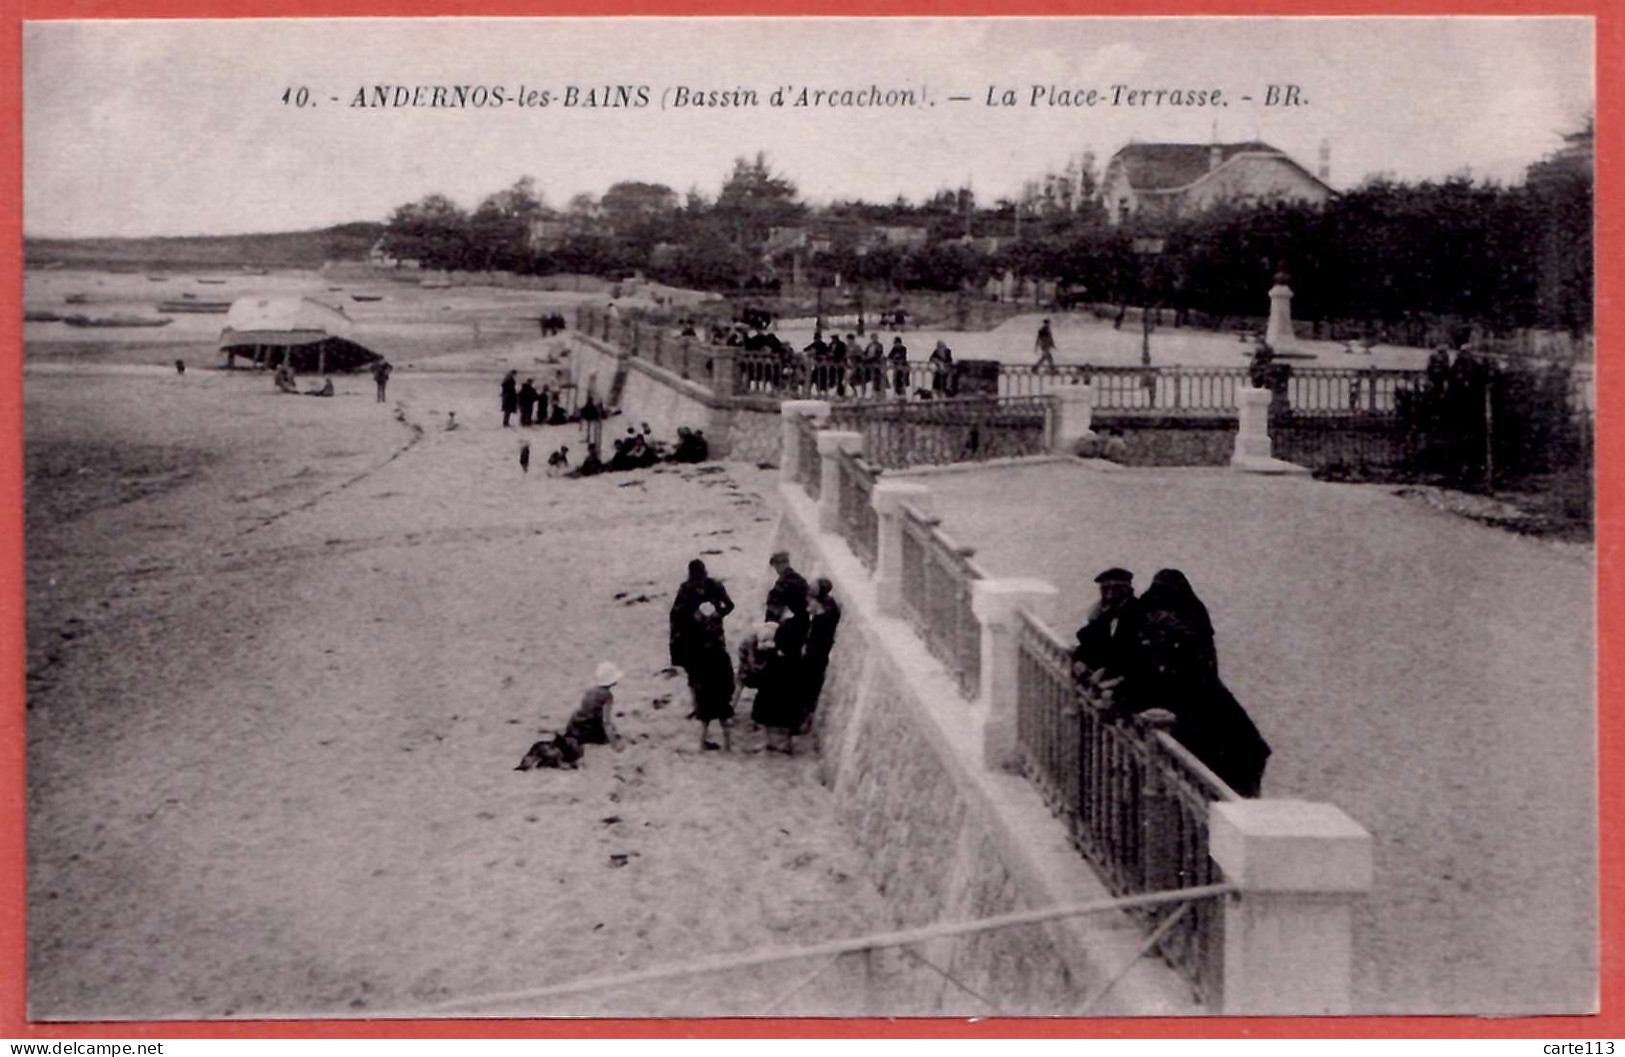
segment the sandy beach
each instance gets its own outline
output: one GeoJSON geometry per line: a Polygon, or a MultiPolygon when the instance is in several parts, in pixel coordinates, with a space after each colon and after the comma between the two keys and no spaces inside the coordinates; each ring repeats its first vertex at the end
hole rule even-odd
{"type": "MultiPolygon", "coordinates": [[[[502,430],[495,400],[502,362],[534,358],[542,344],[528,341],[446,357],[431,370],[400,369],[381,405],[367,376],[340,377],[334,400],[276,395],[266,373],[45,360],[26,372],[28,527],[29,1015],[46,1019],[380,1015],[703,957],[856,935],[890,925],[835,823],[812,755],[769,754],[746,721],[730,754],[701,753],[681,681],[664,676],[668,602],[691,557],[702,556],[740,602],[731,638],[761,605],[774,473],[734,463],[567,480],[537,472],[546,449],[579,441],[575,426],[528,430],[539,465],[520,473],[518,428],[502,430]],[[624,750],[593,747],[582,771],[515,771],[539,729],[561,727],[603,658],[627,671],[616,693],[624,750]]],[[[758,1013],[808,968],[791,966],[499,1009],[511,1013],[758,1013]]],[[[831,977],[793,997],[783,1012],[856,1012],[831,977]]]]}

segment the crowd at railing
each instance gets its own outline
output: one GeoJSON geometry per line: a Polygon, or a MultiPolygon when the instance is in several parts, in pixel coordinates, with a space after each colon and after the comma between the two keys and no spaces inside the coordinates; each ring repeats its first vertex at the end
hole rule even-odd
{"type": "MultiPolygon", "coordinates": [[[[1311,366],[1277,361],[1262,370],[1259,363],[1232,367],[1055,365],[1040,367],[980,360],[904,359],[894,351],[882,359],[853,349],[837,360],[796,350],[775,338],[768,348],[720,342],[715,333],[636,320],[616,311],[580,305],[576,324],[583,333],[611,342],[636,357],[724,395],[750,395],[866,403],[879,401],[921,403],[966,396],[1040,397],[1066,386],[1093,385],[1095,408],[1104,411],[1169,415],[1236,414],[1241,390],[1258,385],[1274,392],[1271,415],[1308,414],[1318,417],[1394,419],[1413,412],[1437,386],[1425,369],[1311,366]]],[[[1578,418],[1588,418],[1594,410],[1594,383],[1589,366],[1569,368],[1569,409],[1578,418]]]]}

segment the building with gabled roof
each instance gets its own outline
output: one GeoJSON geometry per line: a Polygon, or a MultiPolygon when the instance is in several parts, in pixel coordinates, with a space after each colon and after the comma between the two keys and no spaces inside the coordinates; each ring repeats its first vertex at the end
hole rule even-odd
{"type": "Polygon", "coordinates": [[[1110,223],[1120,226],[1134,216],[1170,221],[1223,203],[1287,201],[1324,202],[1335,193],[1327,183],[1329,150],[1322,145],[1319,174],[1313,173],[1284,152],[1260,140],[1235,143],[1130,143],[1119,150],[1108,163],[1102,179],[1102,198],[1110,223]]]}

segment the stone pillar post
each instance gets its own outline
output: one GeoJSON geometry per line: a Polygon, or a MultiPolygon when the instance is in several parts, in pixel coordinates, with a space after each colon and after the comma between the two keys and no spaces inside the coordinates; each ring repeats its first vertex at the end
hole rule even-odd
{"type": "Polygon", "coordinates": [[[981,675],[980,698],[989,706],[983,732],[983,761],[986,769],[1015,771],[1018,767],[1017,742],[1017,673],[1018,663],[1016,630],[1017,610],[1024,607],[1041,620],[1051,621],[1059,589],[1049,582],[1035,579],[989,579],[971,581],[972,609],[981,627],[981,675]]]}
{"type": "Polygon", "coordinates": [[[1209,853],[1229,881],[1244,890],[1224,903],[1223,993],[1219,1013],[1230,1014],[1346,1015],[1351,1012],[1352,914],[1355,902],[1370,890],[1373,875],[1372,838],[1365,829],[1332,804],[1287,800],[1249,800],[1212,802],[1209,817],[1209,853]]]}
{"type": "Polygon", "coordinates": [[[1269,433],[1269,409],[1274,395],[1269,389],[1249,388],[1237,389],[1238,411],[1238,431],[1230,464],[1232,468],[1252,472],[1272,474],[1310,474],[1309,469],[1273,457],[1271,439],[1269,433]]]}
{"type": "Polygon", "coordinates": [[[1270,312],[1266,329],[1265,340],[1275,352],[1285,351],[1295,346],[1295,336],[1292,326],[1290,307],[1293,296],[1291,288],[1278,276],[1278,280],[1269,292],[1270,304],[1270,312]]]}
{"type": "Polygon", "coordinates": [[[1251,462],[1269,462],[1272,458],[1272,448],[1268,430],[1268,412],[1272,395],[1268,389],[1248,387],[1237,389],[1239,427],[1230,465],[1245,469],[1251,462]]]}
{"type": "Polygon", "coordinates": [[[792,400],[781,403],[781,442],[780,457],[781,481],[792,483],[798,479],[799,471],[798,417],[810,418],[816,426],[828,418],[829,406],[828,401],[806,400],[792,400]]]}
{"type": "Polygon", "coordinates": [[[1059,385],[1048,391],[1059,399],[1058,418],[1052,441],[1051,451],[1058,453],[1072,454],[1081,440],[1095,436],[1091,426],[1095,392],[1092,384],[1075,385],[1059,385]]]}
{"type": "Polygon", "coordinates": [[[861,453],[864,445],[863,435],[859,432],[823,430],[816,436],[821,465],[819,509],[819,527],[822,532],[839,533],[841,518],[841,500],[840,473],[837,456],[839,452],[861,453]]]}
{"type": "Polygon", "coordinates": [[[737,394],[737,370],[736,347],[721,345],[713,345],[710,350],[712,363],[711,388],[714,395],[729,397],[737,394]]]}
{"type": "Polygon", "coordinates": [[[878,550],[875,574],[877,606],[882,615],[898,616],[902,609],[902,514],[900,507],[903,502],[908,502],[924,513],[930,513],[933,506],[931,490],[926,485],[915,482],[882,479],[876,482],[871,499],[878,516],[878,550]]]}

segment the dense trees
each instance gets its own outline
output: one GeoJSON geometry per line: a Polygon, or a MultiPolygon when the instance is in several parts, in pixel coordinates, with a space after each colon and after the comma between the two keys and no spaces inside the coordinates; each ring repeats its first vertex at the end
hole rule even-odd
{"type": "Polygon", "coordinates": [[[1299,203],[1235,204],[1160,225],[1109,227],[1096,199],[1097,167],[1089,154],[1027,187],[1018,197],[980,206],[969,188],[944,188],[921,203],[838,201],[814,210],[801,201],[795,182],[773,170],[764,154],[738,158],[713,201],[695,188],[681,196],[667,185],[632,180],[615,183],[599,198],[579,193],[561,213],[547,209],[529,177],[484,199],[470,216],[441,194],[401,206],[389,217],[385,251],[432,267],[624,273],[636,270],[682,285],[721,289],[788,278],[793,269],[811,283],[852,282],[891,289],[966,290],[1008,270],[1021,276],[1056,279],[1094,300],[1195,310],[1216,317],[1264,314],[1263,295],[1283,261],[1292,278],[1295,317],[1402,327],[1421,318],[1470,320],[1492,330],[1528,326],[1589,329],[1592,303],[1592,212],[1591,129],[1568,135],[1568,145],[1510,187],[1461,177],[1411,184],[1377,176],[1317,207],[1299,203]],[[768,241],[774,229],[798,229],[804,237],[768,241]],[[1141,253],[1153,236],[1161,253],[1141,253]]]}

